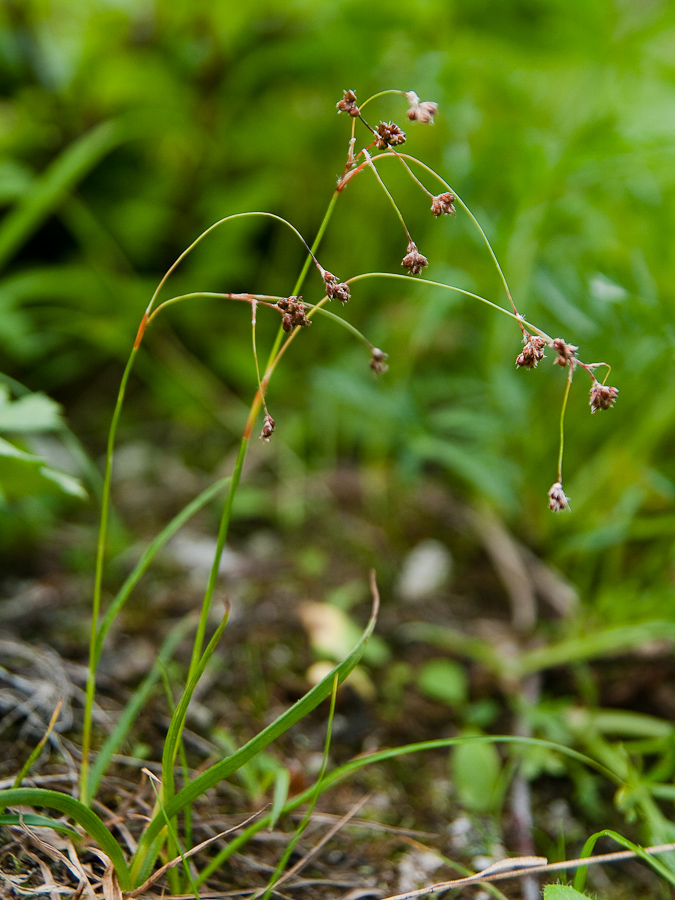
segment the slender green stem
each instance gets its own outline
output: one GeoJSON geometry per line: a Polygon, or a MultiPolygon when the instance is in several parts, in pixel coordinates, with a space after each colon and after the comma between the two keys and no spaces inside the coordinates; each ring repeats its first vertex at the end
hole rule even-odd
{"type": "Polygon", "coordinates": [[[91,740],[97,657],[97,635],[101,606],[102,583],[109,513],[114,444],[128,380],[139,348],[135,345],[130,355],[122,377],[109,432],[106,453],[106,463],[101,503],[101,510],[97,548],[89,652],[89,666],[86,686],[82,746],[82,762],[80,774],[80,800],[86,804],[88,795],[89,759],[91,740]]]}
{"type": "Polygon", "coordinates": [[[256,322],[257,316],[256,301],[252,300],[252,347],[255,366],[258,389],[260,393],[263,406],[266,415],[269,415],[265,398],[262,388],[256,341],[256,322]]]}
{"type": "Polygon", "coordinates": [[[227,299],[249,303],[255,300],[266,305],[274,307],[277,301],[282,298],[278,296],[243,293],[228,293],[200,291],[183,294],[173,297],[157,306],[153,312],[148,316],[148,324],[163,310],[168,306],[178,302],[190,299],[210,298],[223,299],[227,299]]]}
{"type": "Polygon", "coordinates": [[[300,233],[290,222],[282,217],[269,212],[253,211],[234,214],[223,218],[214,223],[202,232],[178,257],[164,275],[154,292],[146,311],[146,315],[149,315],[162,288],[170,276],[195,247],[208,235],[216,229],[227,222],[242,218],[258,216],[269,218],[280,222],[292,230],[310,253],[310,257],[306,265],[307,269],[313,258],[313,253],[300,233]]]}
{"type": "Polygon", "coordinates": [[[401,212],[389,190],[384,183],[370,155],[365,149],[363,152],[370,169],[375,175],[380,185],[391,202],[402,226],[409,242],[411,243],[412,239],[401,212]]]}
{"type": "Polygon", "coordinates": [[[548,343],[552,343],[552,338],[545,332],[524,318],[520,314],[514,313],[492,301],[474,293],[455,286],[418,277],[412,278],[408,275],[385,272],[370,272],[354,276],[346,281],[349,284],[369,278],[378,277],[402,280],[409,284],[413,281],[418,284],[440,287],[463,295],[479,301],[504,314],[543,338],[548,343]]]}
{"type": "Polygon", "coordinates": [[[238,486],[249,441],[249,437],[246,433],[241,441],[220,523],[216,548],[208,582],[201,608],[199,621],[195,638],[188,676],[188,682],[192,678],[199,664],[207,625],[210,608],[218,578],[220,564],[226,541],[236,492],[238,486]]]}
{"type": "Polygon", "coordinates": [[[564,446],[564,421],[567,404],[573,377],[573,365],[570,361],[569,366],[569,371],[561,409],[559,428],[559,443],[558,466],[558,482],[562,485],[562,469],[564,446]]]}
{"type": "Polygon", "coordinates": [[[388,89],[376,93],[365,100],[363,103],[359,104],[359,109],[363,109],[371,102],[383,96],[390,94],[395,94],[399,95],[406,96],[406,92],[396,89],[388,89]]]}
{"type": "MultiPolygon", "coordinates": [[[[390,149],[391,151],[372,157],[372,161],[382,158],[398,157],[401,161],[408,160],[418,165],[439,181],[446,189],[454,195],[456,200],[469,217],[479,232],[489,252],[500,278],[507,296],[517,320],[522,322],[512,297],[508,283],[500,264],[489,240],[480,224],[469,208],[452,187],[433,169],[413,156],[390,149]]],[[[411,176],[417,180],[415,176],[411,176]]]]}

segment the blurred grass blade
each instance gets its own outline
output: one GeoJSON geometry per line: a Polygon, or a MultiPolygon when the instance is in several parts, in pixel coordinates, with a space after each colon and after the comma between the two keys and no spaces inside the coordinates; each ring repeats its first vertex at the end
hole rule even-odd
{"type": "Polygon", "coordinates": [[[150,543],[116,595],[101,622],[96,639],[95,664],[99,661],[105,638],[114,620],[121,610],[132,591],[147,569],[156,554],[182,526],[186,521],[213,498],[222,489],[230,483],[232,477],[228,476],[217,481],[202,492],[176,515],[168,524],[150,543]]]}
{"type": "Polygon", "coordinates": [[[95,813],[78,800],[64,793],[41,788],[14,788],[0,792],[0,810],[10,806],[24,806],[54,809],[69,816],[83,828],[86,833],[110,859],[118,878],[120,887],[123,891],[131,888],[130,872],[118,842],[95,813]]]}
{"type": "Polygon", "coordinates": [[[288,768],[281,768],[276,771],[275,779],[273,799],[269,823],[268,827],[270,830],[274,828],[287,802],[290,784],[290,774],[288,768]]]}
{"type": "Polygon", "coordinates": [[[30,190],[7,216],[0,227],[0,270],[12,256],[64,199],[70,190],[90,172],[102,158],[118,145],[134,136],[136,129],[131,129],[120,119],[101,123],[65,148],[33,185],[30,190]]]}
{"type": "Polygon", "coordinates": [[[47,727],[46,731],[32,751],[17,776],[13,784],[14,789],[20,787],[23,780],[37,758],[50,735],[55,725],[61,710],[63,703],[63,696],[58,701],[47,727]]]}
{"type": "Polygon", "coordinates": [[[97,754],[90,773],[86,802],[90,804],[95,795],[99,784],[109,765],[111,760],[135,722],[161,675],[163,669],[171,658],[181,640],[194,624],[193,617],[187,617],[172,629],[162,645],[157,658],[149,673],[134,693],[121,715],[115,727],[97,754]]]}

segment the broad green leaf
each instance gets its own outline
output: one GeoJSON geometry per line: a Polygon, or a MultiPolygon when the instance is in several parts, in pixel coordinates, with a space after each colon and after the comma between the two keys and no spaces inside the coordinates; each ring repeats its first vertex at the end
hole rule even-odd
{"type": "Polygon", "coordinates": [[[418,675],[418,685],[420,690],[430,698],[446,703],[449,707],[455,707],[463,704],[467,698],[468,681],[464,667],[458,663],[450,660],[437,659],[430,661],[423,666],[418,675]]]}
{"type": "Polygon", "coordinates": [[[494,808],[497,797],[497,791],[501,770],[501,761],[498,751],[492,743],[475,744],[467,742],[458,744],[453,751],[451,761],[451,768],[454,786],[460,801],[468,810],[479,813],[487,813],[494,808]]]}
{"type": "Polygon", "coordinates": [[[0,432],[34,432],[55,431],[62,427],[59,404],[42,393],[32,393],[12,401],[9,396],[9,392],[4,386],[0,386],[0,432]]]}

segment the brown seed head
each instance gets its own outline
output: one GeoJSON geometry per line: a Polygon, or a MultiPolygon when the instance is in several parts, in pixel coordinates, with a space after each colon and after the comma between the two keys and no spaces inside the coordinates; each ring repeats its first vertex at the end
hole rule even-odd
{"type": "Polygon", "coordinates": [[[354,91],[350,90],[344,90],[343,99],[339,101],[336,105],[338,112],[346,112],[353,117],[358,117],[360,114],[359,108],[356,104],[356,95],[354,91]]]}
{"type": "Polygon", "coordinates": [[[392,122],[386,123],[381,121],[377,129],[376,145],[378,149],[383,150],[390,146],[393,147],[404,143],[406,139],[405,133],[401,130],[399,126],[392,122]]]}
{"type": "Polygon", "coordinates": [[[554,360],[554,364],[557,364],[563,367],[571,363],[576,354],[578,347],[570,344],[565,343],[562,339],[559,338],[552,341],[552,347],[558,354],[557,358],[554,360]]]}
{"type": "Polygon", "coordinates": [[[338,281],[337,277],[328,272],[324,271],[323,276],[325,283],[327,296],[331,299],[337,298],[344,304],[349,300],[351,295],[349,285],[338,281]]]}
{"type": "Polygon", "coordinates": [[[555,512],[559,512],[565,509],[569,508],[569,499],[564,493],[562,484],[560,481],[553,484],[548,493],[549,501],[549,508],[555,512]]]}
{"type": "Polygon", "coordinates": [[[433,197],[432,202],[431,210],[434,216],[438,217],[442,214],[448,214],[454,216],[456,212],[454,205],[456,198],[450,191],[433,197]]]}
{"type": "Polygon", "coordinates": [[[264,422],[262,430],[260,436],[260,440],[264,442],[269,442],[273,433],[275,429],[275,423],[272,417],[267,413],[264,418],[264,422]]]}
{"type": "Polygon", "coordinates": [[[291,297],[278,300],[276,306],[285,313],[282,318],[282,327],[285,332],[290,332],[296,326],[309,326],[313,323],[306,317],[306,306],[302,301],[301,297],[291,297]]]}
{"type": "Polygon", "coordinates": [[[409,274],[414,275],[419,274],[423,268],[428,267],[428,260],[418,250],[414,242],[410,241],[408,245],[407,252],[402,261],[401,265],[408,269],[409,274]]]}
{"type": "Polygon", "coordinates": [[[371,352],[370,368],[377,374],[382,374],[388,370],[388,366],[386,362],[388,355],[378,348],[373,348],[371,352]]]}
{"type": "Polygon", "coordinates": [[[602,384],[595,379],[590,391],[590,398],[591,414],[601,409],[608,409],[614,404],[619,392],[617,388],[602,384]]]}
{"type": "Polygon", "coordinates": [[[408,119],[412,121],[417,121],[423,124],[433,124],[434,117],[438,112],[438,106],[435,102],[427,101],[420,101],[417,94],[413,91],[405,93],[411,105],[407,112],[408,119]]]}
{"type": "Polygon", "coordinates": [[[546,343],[544,339],[536,335],[530,337],[523,348],[521,354],[516,358],[516,367],[524,367],[532,369],[536,367],[539,361],[545,357],[545,351],[546,343]]]}

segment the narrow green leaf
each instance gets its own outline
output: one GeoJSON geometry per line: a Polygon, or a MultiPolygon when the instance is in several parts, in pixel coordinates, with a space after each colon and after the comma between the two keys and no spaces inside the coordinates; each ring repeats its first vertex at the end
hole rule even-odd
{"type": "Polygon", "coordinates": [[[270,815],[269,829],[274,828],[287,802],[290,783],[290,774],[288,768],[281,768],[276,771],[273,799],[270,815]]]}
{"type": "Polygon", "coordinates": [[[17,788],[0,791],[0,810],[13,806],[25,806],[54,809],[69,816],[82,827],[87,834],[110,859],[118,878],[121,890],[131,890],[130,874],[122,851],[117,841],[97,815],[81,802],[66,794],[51,790],[39,788],[17,788]]]}
{"type": "Polygon", "coordinates": [[[231,476],[217,481],[202,492],[176,515],[150,543],[116,595],[102,620],[97,633],[94,658],[96,664],[100,658],[105,638],[113,622],[125,604],[133,589],[146,571],[156,554],[171,538],[195,513],[209,502],[221,490],[231,482],[231,476]]]}
{"type": "Polygon", "coordinates": [[[4,813],[0,815],[0,825],[11,826],[13,825],[20,826],[24,824],[29,827],[48,827],[60,833],[66,834],[72,840],[77,841],[81,838],[80,834],[67,824],[46,816],[30,813],[4,813]]]}
{"type": "MultiPolygon", "coordinates": [[[[370,620],[360,640],[348,657],[332,670],[323,680],[266,728],[233,754],[208,769],[180,791],[166,804],[166,815],[174,816],[201,795],[237,770],[315,708],[323,700],[331,694],[336,673],[338,677],[338,683],[342,683],[360,660],[366,643],[374,628],[379,604],[375,602],[370,620]]],[[[163,816],[155,815],[141,839],[132,864],[132,877],[135,883],[140,884],[149,876],[155,861],[153,847],[163,826],[163,816]]]]}
{"type": "Polygon", "coordinates": [[[87,802],[89,805],[96,794],[99,784],[109,765],[112,758],[126,737],[151,693],[161,674],[163,669],[171,658],[178,645],[193,624],[191,616],[186,618],[171,630],[161,647],[156,660],[147,676],[136,690],[120,716],[116,725],[98,752],[90,773],[88,784],[87,802]]]}

